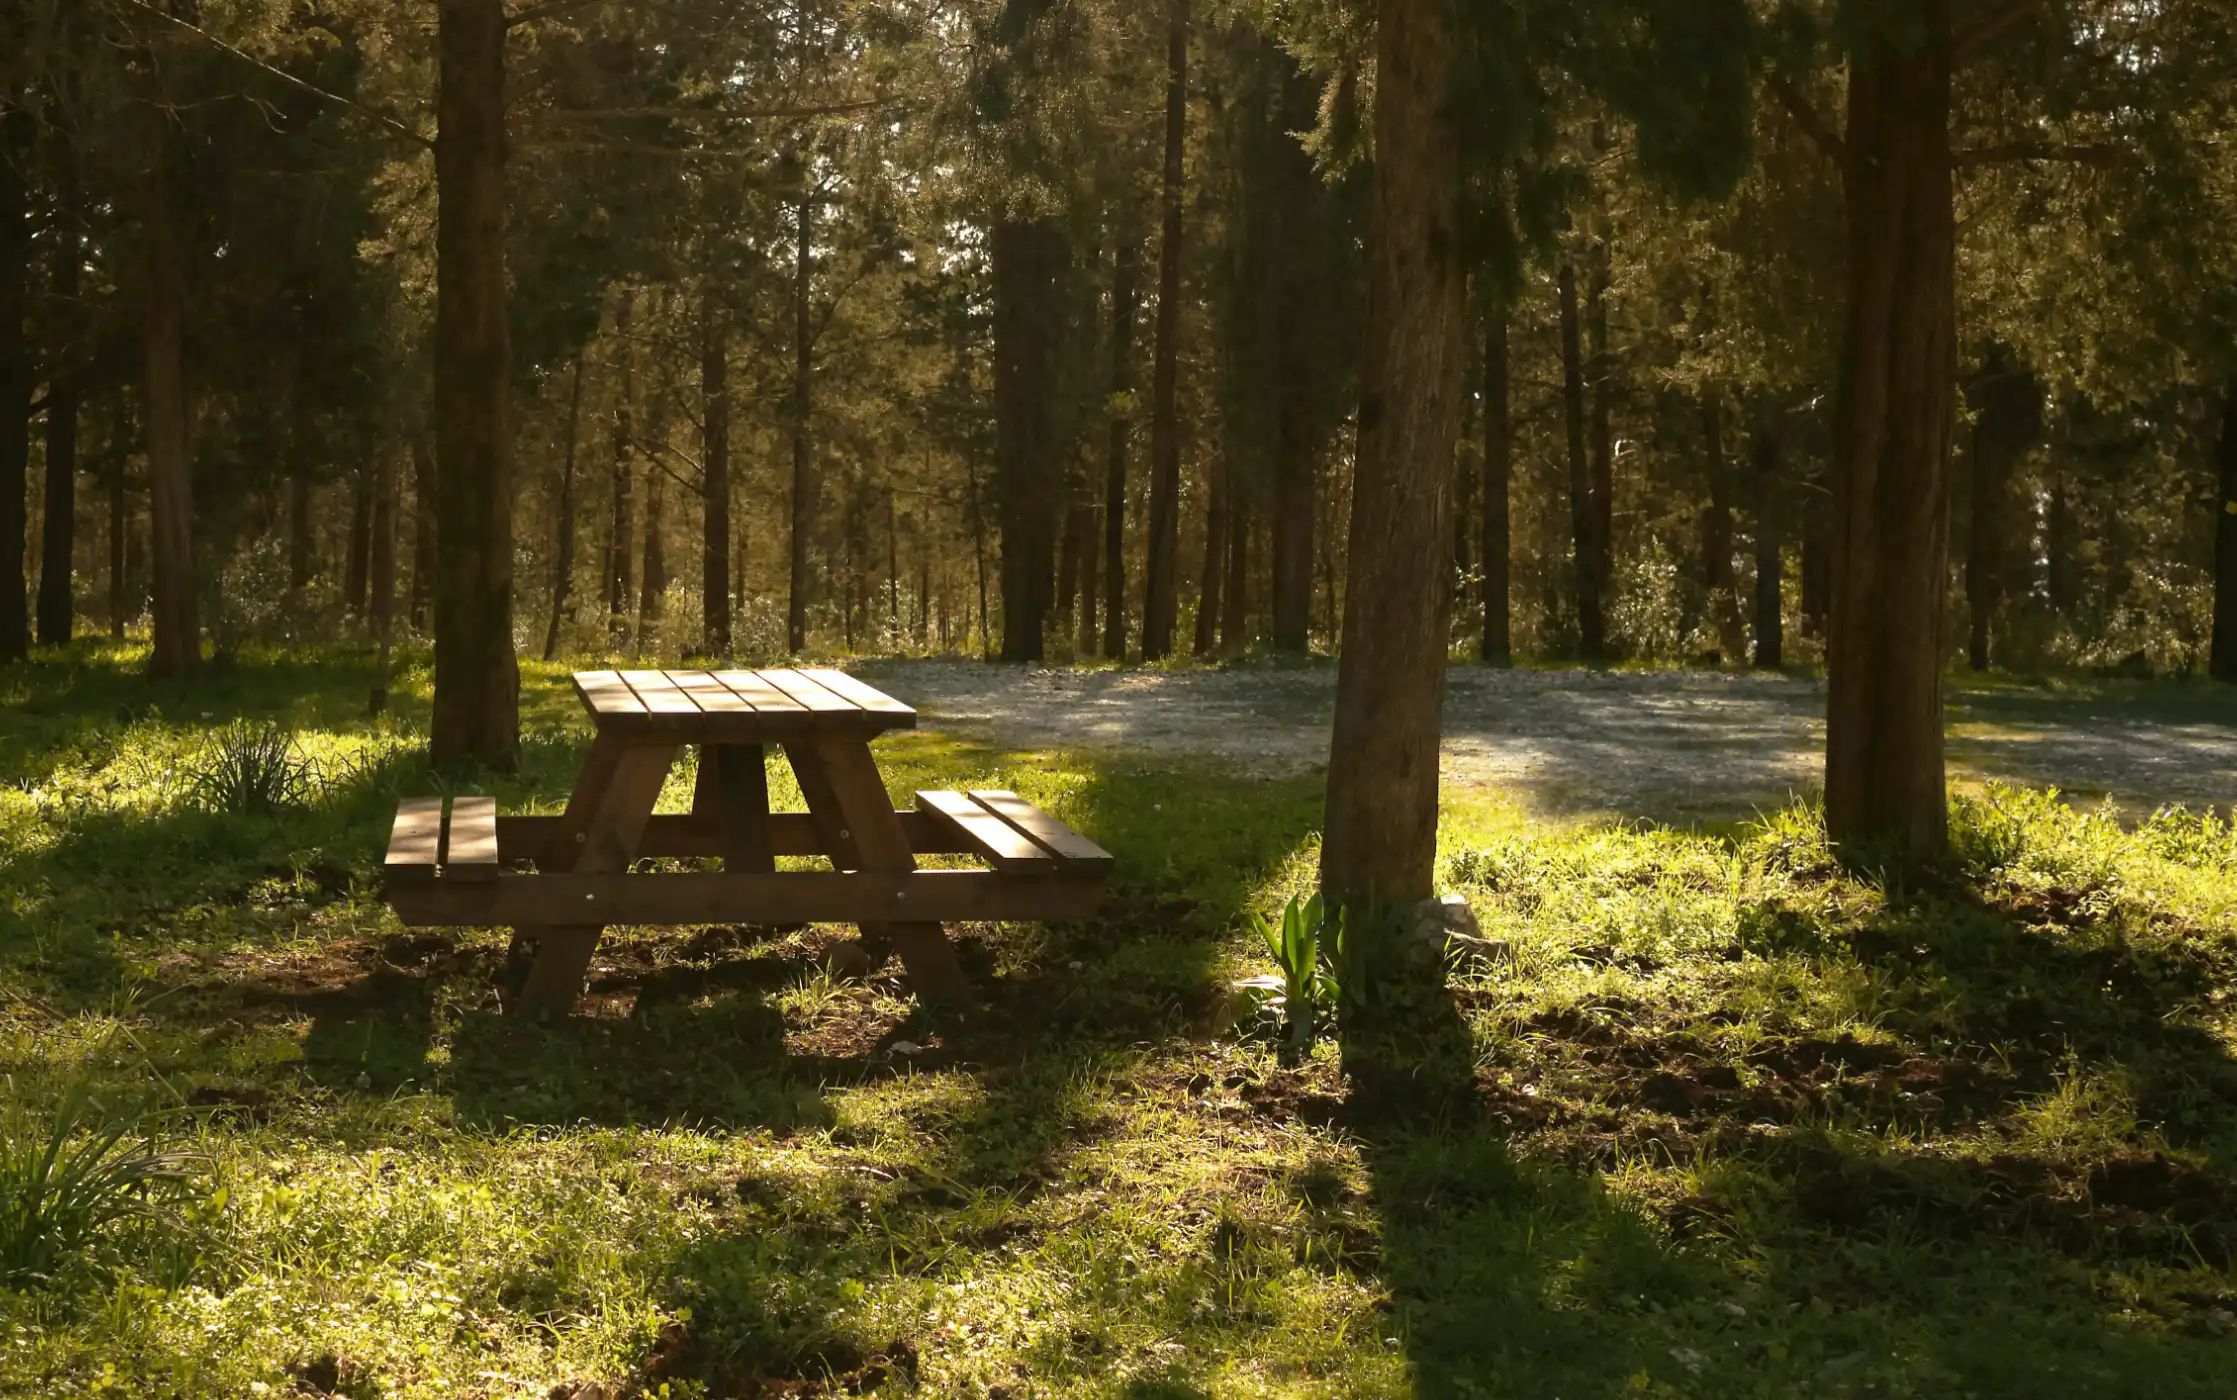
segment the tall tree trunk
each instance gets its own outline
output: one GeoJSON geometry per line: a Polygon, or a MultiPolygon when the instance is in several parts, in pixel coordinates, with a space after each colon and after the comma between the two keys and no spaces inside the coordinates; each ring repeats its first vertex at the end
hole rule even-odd
{"type": "MultiPolygon", "coordinates": [[[[128,499],[124,452],[118,442],[122,435],[121,427],[112,427],[112,445],[107,488],[108,616],[110,637],[119,640],[123,639],[129,606],[126,573],[126,536],[128,528],[128,499]]],[[[124,412],[120,406],[115,416],[120,420],[124,412]]]]}
{"type": "MultiPolygon", "coordinates": [[[[46,462],[41,559],[42,565],[36,620],[40,644],[66,647],[71,639],[75,607],[73,575],[76,528],[80,385],[75,367],[50,372],[46,421],[46,462]]],[[[83,258],[76,223],[75,201],[66,194],[56,219],[53,290],[56,301],[73,317],[82,314],[77,306],[83,258]]]]}
{"type": "Polygon", "coordinates": [[[1598,659],[1598,647],[1604,634],[1601,613],[1601,581],[1597,573],[1598,556],[1593,540],[1593,507],[1586,439],[1586,402],[1575,266],[1564,260],[1558,272],[1565,425],[1571,514],[1574,602],[1578,614],[1582,656],[1589,661],[1598,659]]]}
{"type": "Polygon", "coordinates": [[[473,762],[508,771],[518,763],[518,683],[512,619],[513,490],[508,402],[510,392],[505,260],[505,16],[502,0],[441,0],[439,11],[437,302],[435,336],[435,408],[440,505],[431,758],[440,765],[473,762]]]}
{"type": "Polygon", "coordinates": [[[1754,435],[1755,544],[1754,665],[1761,669],[1778,669],[1783,663],[1783,552],[1780,469],[1781,458],[1775,405],[1767,398],[1759,406],[1754,435]]]}
{"type": "MultiPolygon", "coordinates": [[[[667,580],[664,533],[665,472],[661,469],[658,454],[648,454],[637,632],[637,650],[657,650],[667,580]]],[[[657,434],[651,439],[656,448],[662,445],[657,434]]]]}
{"type": "Polygon", "coordinates": [[[2222,423],[2216,450],[2217,492],[2213,629],[2208,674],[2217,681],[2237,682],[2237,374],[2232,374],[2226,383],[2222,423]]]}
{"type": "Polygon", "coordinates": [[[555,505],[555,543],[550,612],[541,658],[548,663],[556,657],[571,595],[576,547],[575,488],[583,383],[584,355],[578,350],[571,373],[568,416],[566,422],[561,477],[555,505]]]}
{"type": "Polygon", "coordinates": [[[1607,295],[1610,281],[1610,253],[1604,234],[1595,237],[1587,302],[1588,372],[1591,383],[1589,457],[1589,524],[1595,586],[1591,610],[1580,610],[1583,653],[1588,662],[1604,661],[1609,655],[1605,618],[1608,596],[1613,586],[1613,445],[1611,406],[1614,389],[1608,337],[1607,295]]]}
{"type": "Polygon", "coordinates": [[[1712,386],[1703,391],[1701,402],[1706,499],[1701,518],[1704,585],[1707,591],[1721,659],[1735,665],[1742,659],[1744,649],[1733,561],[1733,505],[1732,470],[1725,456],[1721,391],[1712,386]]]}
{"type": "Polygon", "coordinates": [[[1241,490],[1239,482],[1230,482],[1228,507],[1228,537],[1225,553],[1226,580],[1221,593],[1220,650],[1225,655],[1240,655],[1248,650],[1249,587],[1250,575],[1249,547],[1255,526],[1246,493],[1241,490]]]}
{"type": "Polygon", "coordinates": [[[1077,656],[1084,659],[1096,653],[1099,635],[1098,622],[1099,591],[1102,585],[1101,558],[1100,550],[1103,528],[1099,510],[1090,505],[1087,511],[1082,543],[1080,615],[1076,635],[1079,640],[1075,650],[1077,656]]]}
{"type": "Polygon", "coordinates": [[[385,713],[388,703],[397,575],[398,475],[391,452],[383,452],[375,469],[374,498],[371,526],[368,617],[377,646],[376,670],[369,699],[369,712],[374,715],[385,713]]]}
{"type": "Polygon", "coordinates": [[[634,557],[634,351],[631,342],[633,292],[624,289],[615,312],[617,383],[611,433],[610,527],[606,547],[606,604],[609,638],[617,646],[627,639],[627,620],[633,603],[634,557]]]}
{"type": "MultiPolygon", "coordinates": [[[[1081,587],[1085,550],[1085,535],[1088,528],[1088,508],[1079,490],[1075,487],[1067,490],[1069,502],[1064,511],[1064,523],[1060,538],[1055,606],[1058,614],[1068,620],[1072,617],[1081,587]]],[[[1090,579],[1087,586],[1091,592],[1094,584],[1090,579]]]]}
{"type": "Polygon", "coordinates": [[[439,505],[435,482],[435,458],[426,433],[419,432],[412,435],[414,513],[411,582],[408,617],[412,629],[423,634],[429,633],[429,614],[437,569],[439,505]]]}
{"type": "Polygon", "coordinates": [[[1180,445],[1177,412],[1177,384],[1181,310],[1182,213],[1183,203],[1189,13],[1188,0],[1172,0],[1168,37],[1168,63],[1159,277],[1152,388],[1152,477],[1146,540],[1143,660],[1161,660],[1172,652],[1178,605],[1177,580],[1180,445]]]}
{"type": "Polygon", "coordinates": [[[1353,908],[1409,903],[1431,895],[1437,822],[1440,722],[1448,641],[1447,502],[1464,361],[1464,276],[1458,261],[1460,168],[1448,77],[1450,43],[1441,0],[1381,0],[1377,33],[1376,164],[1369,240],[1367,317],[1343,627],[1321,872],[1323,886],[1337,905],[1353,908]]]}
{"type": "Polygon", "coordinates": [[[373,487],[367,472],[362,468],[350,474],[349,485],[351,505],[345,554],[345,605],[350,613],[361,620],[367,616],[372,529],[373,487]]]}
{"type": "Polygon", "coordinates": [[[997,449],[996,485],[1001,516],[1002,659],[1013,662],[1038,662],[1045,654],[1044,627],[1051,608],[1060,468],[1056,465],[1051,420],[1051,365],[1058,351],[1062,279],[1068,252],[1063,227],[1054,220],[1005,220],[995,225],[990,242],[993,280],[997,449]]]}
{"type": "Polygon", "coordinates": [[[184,260],[173,219],[172,139],[166,109],[154,98],[147,102],[149,165],[143,188],[143,232],[145,247],[143,418],[149,480],[153,579],[151,675],[180,678],[200,667],[200,642],[193,542],[193,511],[184,336],[184,260]]]}
{"type": "Polygon", "coordinates": [[[1950,0],[1922,0],[1916,33],[1864,35],[1850,63],[1844,184],[1847,214],[1846,321],[1837,389],[1835,448],[1840,487],[1839,528],[1829,650],[1826,804],[1829,835],[1842,847],[1888,849],[1914,859],[1939,854],[1947,840],[1941,685],[1948,550],[1948,465],[1955,385],[1954,296],[1955,226],[1949,130],[1952,62],[1950,0]]]}
{"type": "Polygon", "coordinates": [[[1133,419],[1133,335],[1137,307],[1140,246],[1130,238],[1120,243],[1115,260],[1112,300],[1112,331],[1111,412],[1105,479],[1103,519],[1105,567],[1102,650],[1107,660],[1124,661],[1127,627],[1126,599],[1125,520],[1129,440],[1133,419]]]}
{"type": "Polygon", "coordinates": [[[1224,558],[1234,463],[1224,457],[1213,469],[1210,482],[1199,602],[1194,628],[1193,651],[1198,658],[1208,656],[1214,651],[1224,578],[1224,558]]]}
{"type": "Polygon", "coordinates": [[[732,628],[730,605],[730,498],[729,393],[727,384],[728,314],[717,287],[709,285],[702,310],[701,386],[703,427],[702,608],[704,624],[703,647],[710,657],[723,658],[731,651],[732,628]]]}
{"type": "Polygon", "coordinates": [[[311,477],[308,460],[298,459],[289,472],[288,498],[289,585],[291,593],[300,596],[308,587],[314,576],[314,545],[311,477]]]}
{"type": "Polygon", "coordinates": [[[31,396],[34,368],[28,323],[30,266],[32,247],[28,194],[22,171],[28,162],[31,119],[24,111],[0,108],[0,662],[20,660],[29,655],[30,627],[25,584],[31,396]]]}
{"type": "Polygon", "coordinates": [[[805,650],[809,596],[809,542],[815,514],[817,490],[810,441],[813,344],[811,338],[813,199],[804,189],[796,210],[794,302],[794,369],[790,419],[792,460],[787,618],[787,648],[795,654],[805,650]]]}
{"type": "Polygon", "coordinates": [[[1488,292],[1485,298],[1485,340],[1482,367],[1483,430],[1482,479],[1480,495],[1480,550],[1483,572],[1481,590],[1483,613],[1480,657],[1488,665],[1504,667],[1511,664],[1511,492],[1513,444],[1509,334],[1510,312],[1503,295],[1488,292]]]}

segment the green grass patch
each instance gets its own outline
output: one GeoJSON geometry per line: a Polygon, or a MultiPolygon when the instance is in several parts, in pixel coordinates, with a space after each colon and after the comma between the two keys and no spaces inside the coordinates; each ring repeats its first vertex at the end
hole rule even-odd
{"type": "MultiPolygon", "coordinates": [[[[1956,803],[1957,861],[1932,879],[1867,880],[1841,870],[1807,808],[1726,830],[1539,823],[1484,796],[1446,812],[1441,880],[1475,904],[1486,940],[1455,965],[1448,993],[1377,1029],[1321,1038],[1291,1065],[1272,1041],[1227,1033],[1228,984],[1273,969],[1248,920],[1310,886],[1320,802],[1315,780],[1241,777],[1192,760],[1002,752],[928,730],[880,742],[889,786],[1010,786],[1057,812],[1118,854],[1114,899],[1094,922],[954,929],[992,1006],[971,1021],[926,1014],[889,965],[862,975],[831,957],[842,929],[618,929],[600,951],[582,1015],[539,1027],[496,1014],[502,931],[401,929],[380,903],[376,864],[396,796],[442,790],[422,759],[426,657],[405,657],[390,718],[363,717],[369,654],[255,653],[184,687],[143,682],[132,652],[89,645],[0,681],[0,1067],[9,1077],[0,1164],[43,1142],[155,1154],[167,1176],[71,1236],[72,1263],[0,1288],[0,1395],[735,1396],[2228,1396],[2237,1385],[2236,833],[2218,817],[2132,819],[1993,786],[1956,803]],[[209,772],[270,726],[287,737],[280,800],[213,801],[209,772]]],[[[516,809],[557,806],[590,737],[557,669],[527,668],[522,771],[449,781],[516,809]]]]}

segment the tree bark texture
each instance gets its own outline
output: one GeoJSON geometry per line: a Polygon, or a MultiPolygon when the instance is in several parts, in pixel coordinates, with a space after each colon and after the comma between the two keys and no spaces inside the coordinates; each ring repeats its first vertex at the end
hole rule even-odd
{"type": "Polygon", "coordinates": [[[1503,297],[1489,293],[1485,299],[1485,337],[1482,367],[1482,479],[1479,493],[1482,621],[1479,658],[1487,665],[1504,667],[1512,664],[1511,587],[1512,576],[1511,495],[1513,444],[1509,310],[1503,297]]]}
{"type": "Polygon", "coordinates": [[[29,115],[18,110],[0,109],[0,663],[25,659],[31,640],[25,583],[31,398],[34,370],[27,319],[32,245],[28,195],[22,171],[28,157],[29,115]]]}
{"type": "Polygon", "coordinates": [[[151,675],[167,678],[183,677],[200,665],[200,642],[193,542],[193,509],[184,334],[185,266],[173,215],[172,139],[165,108],[150,99],[143,113],[148,128],[148,169],[142,193],[144,257],[143,351],[143,426],[148,467],[153,574],[151,675]]]}
{"type": "Polygon", "coordinates": [[[1836,396],[1837,541],[1828,658],[1826,806],[1829,835],[1843,848],[1884,850],[1909,859],[1940,854],[1947,840],[1941,684],[1948,557],[1948,464],[1955,386],[1955,228],[1950,137],[1952,54],[1950,0],[1917,0],[1911,32],[1861,35],[1851,54],[1845,141],[1846,245],[1845,325],[1836,396]]]}
{"type": "Polygon", "coordinates": [[[2217,493],[2216,503],[2214,605],[2209,674],[2217,681],[2237,682],[2237,374],[2231,375],[2225,388],[2223,414],[2216,452],[2217,493]]]}
{"type": "Polygon", "coordinates": [[[1053,603],[1054,562],[1062,469],[1053,437],[1051,380],[1062,320],[1061,284],[1069,254],[1064,229],[1055,220],[1004,220],[996,224],[991,237],[995,337],[996,485],[1001,532],[1002,660],[1036,662],[1045,656],[1045,625],[1053,603]]]}
{"type": "Polygon", "coordinates": [[[1213,469],[1209,483],[1203,560],[1200,574],[1199,601],[1194,627],[1193,652],[1197,657],[1208,657],[1216,649],[1217,625],[1221,610],[1230,498],[1236,473],[1233,458],[1223,458],[1213,469]]]}
{"type": "Polygon", "coordinates": [[[1178,357],[1181,315],[1181,285],[1189,0],[1173,0],[1169,25],[1159,277],[1152,387],[1152,476],[1146,537],[1143,657],[1146,662],[1166,658],[1173,649],[1178,604],[1177,587],[1180,442],[1177,412],[1178,357]]]}
{"type": "Polygon", "coordinates": [[[1130,239],[1121,243],[1115,257],[1112,299],[1112,331],[1111,410],[1105,479],[1103,519],[1105,566],[1102,651],[1105,658],[1119,662],[1125,658],[1127,630],[1127,574],[1125,558],[1125,516],[1129,442],[1133,419],[1133,336],[1137,308],[1140,247],[1130,239]]]}
{"type": "Polygon", "coordinates": [[[1441,0],[1381,0],[1377,34],[1376,160],[1368,248],[1368,302],[1344,614],[1321,871],[1323,886],[1335,903],[1350,908],[1410,903],[1431,895],[1438,805],[1439,740],[1448,640],[1447,510],[1464,362],[1464,275],[1459,262],[1459,154],[1450,102],[1448,10],[1441,0]]]}
{"type": "MultiPolygon", "coordinates": [[[[43,646],[65,646],[70,643],[75,611],[73,576],[77,495],[80,383],[76,366],[61,366],[50,372],[45,429],[46,460],[40,583],[36,611],[37,636],[43,646]]],[[[55,232],[54,298],[75,316],[83,257],[74,222],[75,209],[64,209],[55,232]]]]}
{"type": "Polygon", "coordinates": [[[434,358],[437,485],[440,502],[434,618],[434,697],[430,751],[437,764],[476,763],[509,771],[518,763],[518,680],[513,634],[513,489],[508,398],[510,392],[505,260],[505,16],[502,0],[441,0],[439,14],[437,297],[434,358]]]}
{"type": "Polygon", "coordinates": [[[811,326],[814,210],[813,199],[804,190],[796,211],[794,301],[794,368],[791,413],[792,476],[790,506],[787,618],[787,647],[794,654],[806,648],[807,612],[810,600],[809,545],[817,504],[818,490],[811,449],[813,343],[811,326]]]}
{"type": "Polygon", "coordinates": [[[1783,540],[1781,456],[1776,409],[1768,399],[1759,405],[1753,439],[1753,480],[1755,503],[1754,665],[1760,669],[1776,669],[1783,665],[1783,540]]]}
{"type": "Polygon", "coordinates": [[[560,482],[556,498],[556,532],[549,618],[541,658],[549,663],[556,656],[571,596],[576,544],[575,489],[583,383],[583,354],[578,351],[571,373],[568,416],[566,422],[560,482]]]}
{"type": "Polygon", "coordinates": [[[702,405],[702,577],[703,647],[710,657],[726,657],[731,650],[732,628],[730,605],[730,404],[728,384],[728,312],[717,290],[709,287],[702,310],[700,382],[702,405]]]}
{"type": "Polygon", "coordinates": [[[1597,647],[1604,636],[1601,608],[1601,580],[1597,572],[1598,554],[1593,537],[1592,476],[1587,454],[1585,381],[1575,266],[1566,260],[1558,270],[1558,288],[1563,374],[1564,419],[1569,477],[1574,593],[1583,657],[1588,661],[1598,659],[1597,647]]]}

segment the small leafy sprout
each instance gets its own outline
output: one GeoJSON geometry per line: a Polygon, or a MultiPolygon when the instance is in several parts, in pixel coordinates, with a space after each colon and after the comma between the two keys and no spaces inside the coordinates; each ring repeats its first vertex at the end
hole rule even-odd
{"type": "Polygon", "coordinates": [[[1324,914],[1321,898],[1317,895],[1291,898],[1285,906],[1278,927],[1254,911],[1253,922],[1282,975],[1281,1005],[1284,1053],[1295,1056],[1309,1046],[1316,1032],[1321,1000],[1327,994],[1319,953],[1324,914]]]}

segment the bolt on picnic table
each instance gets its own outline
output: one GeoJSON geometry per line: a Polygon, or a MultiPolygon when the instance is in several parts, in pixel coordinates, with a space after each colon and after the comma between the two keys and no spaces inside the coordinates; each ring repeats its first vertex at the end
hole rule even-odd
{"type": "Polygon", "coordinates": [[[509,1009],[528,1014],[567,1010],[575,1001],[602,931],[608,925],[849,922],[900,952],[915,991],[928,1002],[968,1003],[971,994],[942,921],[1073,919],[1094,913],[1113,862],[1106,850],[1010,791],[922,791],[913,810],[893,809],[871,753],[871,741],[888,730],[915,727],[915,710],[841,671],[805,668],[719,671],[641,670],[576,672],[573,686],[596,725],[596,738],[561,815],[499,815],[487,796],[440,798],[408,798],[399,806],[385,863],[389,901],[406,926],[512,926],[518,949],[534,948],[525,981],[509,1009]],[[681,746],[697,745],[700,759],[691,813],[655,816],[653,808],[681,746]],[[764,754],[771,743],[782,747],[807,800],[807,813],[770,811],[764,754]],[[721,872],[628,873],[639,857],[719,858],[721,872]],[[975,854],[989,869],[916,870],[916,855],[975,854]],[[779,856],[826,855],[831,871],[776,871],[779,856]]]}

